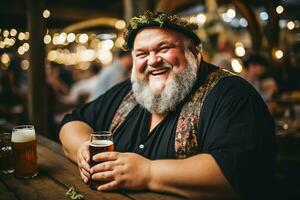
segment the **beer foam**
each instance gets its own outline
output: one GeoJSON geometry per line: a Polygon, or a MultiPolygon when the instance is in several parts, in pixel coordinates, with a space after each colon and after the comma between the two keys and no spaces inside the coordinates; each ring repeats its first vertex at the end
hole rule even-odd
{"type": "Polygon", "coordinates": [[[112,145],[114,143],[110,140],[95,140],[91,142],[90,145],[96,147],[104,147],[112,145]]]}
{"type": "Polygon", "coordinates": [[[16,130],[12,132],[12,137],[11,141],[16,143],[20,143],[32,141],[36,139],[36,137],[35,130],[25,129],[19,129],[21,130],[16,130]]]}

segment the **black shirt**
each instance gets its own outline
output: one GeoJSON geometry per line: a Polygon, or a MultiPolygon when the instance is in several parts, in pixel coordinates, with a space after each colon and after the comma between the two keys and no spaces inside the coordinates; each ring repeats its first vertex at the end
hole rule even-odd
{"type": "MultiPolygon", "coordinates": [[[[274,173],[275,149],[274,124],[265,104],[257,92],[247,81],[237,76],[230,76],[221,79],[215,87],[210,92],[205,99],[200,116],[198,137],[199,143],[198,152],[211,154],[216,161],[224,175],[230,183],[242,196],[249,197],[256,197],[268,193],[268,190],[273,180],[274,173]]],[[[147,110],[138,105],[128,114],[125,120],[114,133],[114,140],[116,151],[125,152],[134,152],[150,159],[175,159],[174,139],[181,106],[168,114],[149,134],[149,122],[151,115],[147,110]]],[[[63,124],[75,120],[83,121],[87,123],[95,130],[108,130],[111,122],[117,109],[125,95],[131,90],[131,82],[128,80],[117,85],[94,101],[80,108],[65,116],[63,124]]],[[[217,69],[216,67],[202,62],[196,87],[203,82],[208,71],[217,69]]]]}

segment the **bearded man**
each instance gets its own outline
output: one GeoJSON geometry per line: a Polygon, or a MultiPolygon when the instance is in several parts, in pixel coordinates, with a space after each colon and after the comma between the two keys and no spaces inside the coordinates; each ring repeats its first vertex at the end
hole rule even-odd
{"type": "Polygon", "coordinates": [[[147,11],[142,15],[132,18],[125,36],[125,48],[132,50],[133,66],[131,79],[117,85],[94,101],[65,116],[60,134],[60,138],[67,157],[78,164],[82,180],[87,183],[90,179],[106,182],[96,188],[100,191],[109,191],[117,189],[144,190],[171,193],[189,198],[199,199],[247,197],[252,198],[265,197],[273,180],[274,170],[274,125],[266,106],[260,96],[252,86],[240,77],[223,70],[204,61],[199,50],[200,40],[194,31],[198,27],[174,15],[163,13],[154,13],[147,11]],[[92,159],[100,164],[89,167],[89,152],[88,148],[90,133],[98,130],[110,130],[114,135],[115,152],[107,152],[96,154],[92,159]]]}

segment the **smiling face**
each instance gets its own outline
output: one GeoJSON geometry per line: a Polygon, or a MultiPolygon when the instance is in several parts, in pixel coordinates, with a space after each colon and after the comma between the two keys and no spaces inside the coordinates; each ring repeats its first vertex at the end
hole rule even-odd
{"type": "Polygon", "coordinates": [[[133,71],[136,75],[137,79],[149,82],[150,90],[155,94],[162,92],[166,85],[173,79],[176,74],[180,74],[187,66],[187,60],[185,56],[186,50],[191,54],[193,53],[187,49],[190,42],[185,36],[172,30],[166,29],[157,28],[153,27],[154,28],[146,28],[140,31],[136,36],[134,42],[132,54],[133,56],[133,71]]]}
{"type": "Polygon", "coordinates": [[[191,89],[197,77],[198,61],[197,53],[192,53],[192,42],[185,36],[172,30],[153,27],[143,29],[137,34],[134,42],[132,54],[133,56],[133,66],[131,79],[133,83],[133,88],[137,101],[151,112],[154,113],[165,113],[173,109],[187,94],[191,89]]]}

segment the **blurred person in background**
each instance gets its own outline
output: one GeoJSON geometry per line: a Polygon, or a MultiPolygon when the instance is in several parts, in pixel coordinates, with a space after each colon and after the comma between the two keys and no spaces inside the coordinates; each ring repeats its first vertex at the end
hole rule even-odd
{"type": "Polygon", "coordinates": [[[231,61],[233,57],[233,53],[234,49],[231,43],[228,39],[224,39],[222,40],[220,39],[218,43],[218,50],[214,56],[213,57],[211,63],[217,66],[219,66],[230,71],[233,71],[231,64],[231,61]]]}
{"type": "Polygon", "coordinates": [[[244,62],[244,70],[242,73],[242,77],[246,79],[249,83],[251,83],[254,87],[259,93],[266,102],[271,100],[278,91],[278,88],[276,83],[274,79],[270,77],[266,78],[263,77],[265,74],[269,65],[268,61],[265,57],[260,54],[256,53],[251,53],[253,54],[248,55],[244,62]]]}
{"type": "Polygon", "coordinates": [[[130,52],[121,50],[118,51],[117,56],[114,60],[113,63],[108,66],[103,68],[100,73],[96,76],[96,84],[94,89],[93,90],[89,99],[89,101],[91,101],[95,99],[104,93],[113,86],[129,78],[130,77],[130,73],[132,66],[132,58],[130,52]]]}
{"type": "Polygon", "coordinates": [[[92,94],[96,87],[98,79],[98,74],[101,68],[102,67],[98,64],[94,62],[92,62],[89,67],[88,69],[84,70],[83,74],[85,74],[82,78],[78,80],[71,86],[69,94],[63,97],[63,101],[66,103],[78,105],[79,106],[90,101],[87,100],[90,99],[92,94]]]}
{"type": "Polygon", "coordinates": [[[73,81],[71,71],[65,68],[65,66],[54,62],[49,62],[46,68],[47,88],[48,101],[50,101],[48,104],[48,109],[50,134],[50,138],[58,142],[58,134],[59,124],[61,123],[62,117],[66,112],[73,108],[77,106],[77,104],[72,104],[64,102],[63,99],[64,96],[69,94],[70,88],[73,81]]]}
{"type": "Polygon", "coordinates": [[[2,117],[6,120],[17,124],[24,123],[27,119],[27,112],[26,114],[27,106],[27,91],[28,87],[27,78],[27,71],[21,70],[21,61],[19,57],[9,54],[11,61],[7,68],[0,68],[0,117],[2,117]]]}
{"type": "Polygon", "coordinates": [[[66,156],[78,165],[80,174],[84,182],[88,183],[90,179],[101,182],[97,189],[101,191],[109,191],[118,189],[143,190],[171,193],[194,199],[226,199],[240,197],[251,199],[272,199],[272,185],[274,181],[275,146],[274,123],[263,100],[253,87],[246,81],[240,77],[204,61],[200,49],[200,40],[194,31],[198,26],[174,15],[161,12],[154,13],[147,11],[142,15],[132,18],[125,35],[125,48],[132,51],[133,63],[131,79],[116,85],[93,101],[65,116],[60,133],[60,138],[66,156]],[[92,159],[99,164],[90,167],[89,148],[90,132],[105,130],[113,132],[115,151],[96,154],[92,159]]]}

